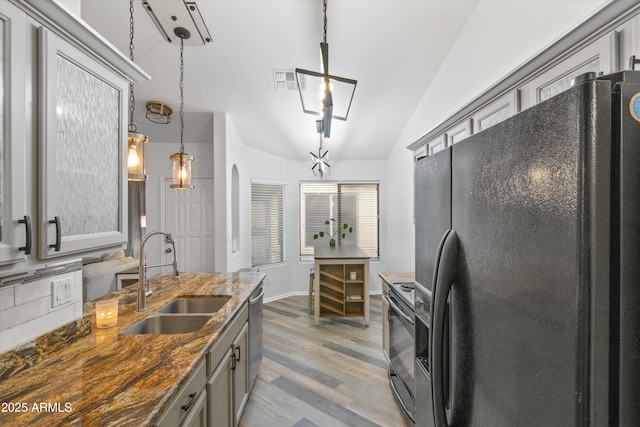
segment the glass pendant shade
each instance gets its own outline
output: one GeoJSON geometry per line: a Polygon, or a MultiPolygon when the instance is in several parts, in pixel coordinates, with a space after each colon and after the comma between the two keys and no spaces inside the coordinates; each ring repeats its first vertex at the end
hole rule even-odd
{"type": "Polygon", "coordinates": [[[148,138],[144,135],[140,133],[129,131],[128,134],[128,153],[127,157],[128,177],[128,181],[146,181],[148,177],[145,172],[144,161],[144,145],[148,142],[148,138]]]}
{"type": "Polygon", "coordinates": [[[191,184],[192,178],[192,172],[191,168],[194,157],[184,153],[176,153],[170,157],[172,164],[172,183],[169,188],[181,190],[189,190],[195,187],[191,184]]]}

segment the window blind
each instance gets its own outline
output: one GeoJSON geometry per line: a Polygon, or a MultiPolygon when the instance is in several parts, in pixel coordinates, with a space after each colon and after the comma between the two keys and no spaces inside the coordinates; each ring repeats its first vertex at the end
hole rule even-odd
{"type": "Polygon", "coordinates": [[[256,183],[251,183],[251,249],[252,267],[260,267],[284,262],[284,185],[256,183]]]}
{"type": "Polygon", "coordinates": [[[335,238],[336,244],[355,245],[359,247],[374,259],[379,259],[379,183],[352,183],[330,182],[300,182],[300,260],[313,259],[314,246],[328,245],[331,238],[335,238]],[[314,240],[314,235],[319,235],[322,231],[325,235],[314,240]],[[348,228],[344,230],[343,225],[347,224],[348,228]],[[330,224],[326,225],[327,220],[330,224]]]}

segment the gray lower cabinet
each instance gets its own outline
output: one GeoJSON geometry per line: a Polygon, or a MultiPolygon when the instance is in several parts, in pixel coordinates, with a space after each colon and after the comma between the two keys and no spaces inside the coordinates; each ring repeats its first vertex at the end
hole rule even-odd
{"type": "Polygon", "coordinates": [[[249,394],[249,360],[248,337],[248,323],[245,323],[241,331],[238,335],[232,346],[233,350],[232,357],[234,357],[232,369],[233,371],[233,391],[234,412],[235,416],[234,421],[234,426],[237,426],[247,403],[249,394]]]}
{"type": "Polygon", "coordinates": [[[170,404],[156,425],[159,427],[191,427],[198,426],[203,427],[207,425],[207,411],[206,405],[207,401],[206,382],[206,364],[203,360],[196,370],[191,376],[187,382],[180,390],[178,394],[170,404]]]}
{"type": "Polygon", "coordinates": [[[234,411],[232,398],[233,388],[232,353],[231,348],[229,348],[218,365],[215,371],[208,379],[207,384],[209,423],[208,425],[212,427],[228,427],[233,426],[234,411]]]}
{"type": "Polygon", "coordinates": [[[248,305],[245,305],[223,334],[209,352],[207,357],[208,361],[207,399],[208,423],[209,427],[234,427],[238,425],[248,399],[249,387],[248,319],[248,305]]]}
{"type": "Polygon", "coordinates": [[[185,427],[237,427],[248,400],[249,392],[248,310],[248,305],[246,304],[208,353],[206,360],[201,363],[186,384],[180,391],[156,425],[160,427],[176,426],[185,427]]]}
{"type": "Polygon", "coordinates": [[[205,389],[198,397],[189,413],[182,423],[181,427],[207,427],[207,397],[205,389]]]}

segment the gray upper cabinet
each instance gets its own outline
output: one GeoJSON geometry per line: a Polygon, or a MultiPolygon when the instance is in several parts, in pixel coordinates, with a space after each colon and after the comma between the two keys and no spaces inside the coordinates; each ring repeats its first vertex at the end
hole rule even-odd
{"type": "Polygon", "coordinates": [[[127,241],[127,175],[126,164],[128,83],[150,79],[148,75],[94,30],[56,1],[28,0],[0,0],[0,265],[2,273],[17,273],[41,264],[44,259],[71,257],[92,250],[110,247],[122,247],[127,241]]]}
{"type": "Polygon", "coordinates": [[[612,32],[600,38],[534,78],[530,82],[519,89],[520,111],[524,110],[569,89],[574,78],[587,72],[591,72],[607,74],[618,70],[618,35],[617,31],[612,32]]]}
{"type": "Polygon", "coordinates": [[[25,155],[25,100],[24,95],[25,79],[24,68],[25,54],[24,49],[13,48],[24,35],[26,17],[24,13],[12,5],[3,3],[0,9],[0,122],[0,265],[10,264],[25,260],[27,254],[31,252],[33,242],[31,226],[32,217],[27,210],[26,197],[26,177],[27,163],[25,155]]]}
{"type": "Polygon", "coordinates": [[[39,197],[40,257],[44,258],[122,244],[127,241],[127,229],[126,212],[127,202],[125,185],[127,178],[125,165],[127,81],[50,31],[40,27],[39,54],[40,101],[39,124],[39,165],[42,172],[38,190],[39,197]]]}
{"type": "Polygon", "coordinates": [[[474,133],[476,133],[484,130],[507,119],[516,113],[515,108],[515,92],[510,92],[495,100],[486,106],[473,113],[471,119],[474,133]]]}
{"type": "Polygon", "coordinates": [[[445,134],[441,134],[443,135],[440,135],[436,138],[428,142],[427,143],[427,151],[428,155],[432,155],[446,148],[447,148],[447,139],[445,134]]]}
{"type": "Polygon", "coordinates": [[[445,132],[446,137],[449,143],[449,145],[453,145],[469,137],[472,133],[472,123],[471,119],[466,119],[461,122],[455,125],[449,129],[445,132]]]}

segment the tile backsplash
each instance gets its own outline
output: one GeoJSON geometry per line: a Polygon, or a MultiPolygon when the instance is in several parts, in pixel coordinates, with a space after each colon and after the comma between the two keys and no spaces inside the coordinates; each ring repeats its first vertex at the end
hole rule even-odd
{"type": "Polygon", "coordinates": [[[82,269],[71,271],[55,272],[50,275],[41,275],[37,278],[27,278],[23,281],[0,287],[0,353],[5,352],[19,345],[75,320],[82,317],[83,313],[82,280],[82,269]]]}

